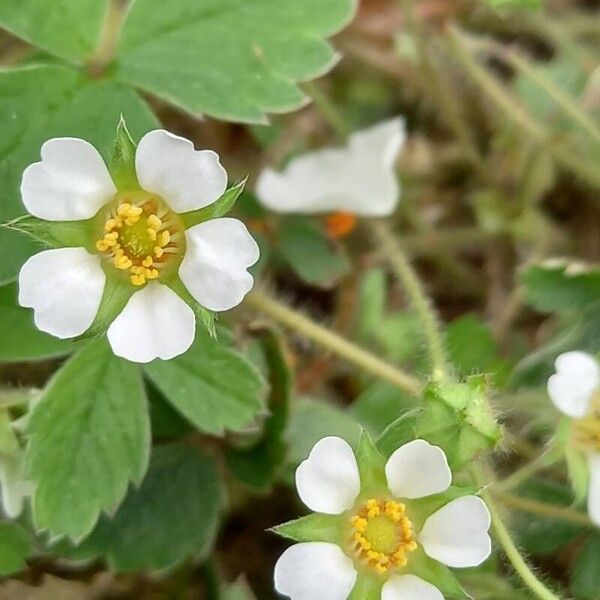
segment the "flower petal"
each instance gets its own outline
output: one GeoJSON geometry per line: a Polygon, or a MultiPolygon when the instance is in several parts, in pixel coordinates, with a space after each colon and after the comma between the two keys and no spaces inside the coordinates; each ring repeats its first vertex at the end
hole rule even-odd
{"type": "Polygon", "coordinates": [[[299,465],[296,471],[296,486],[301,499],[307,507],[316,512],[331,514],[339,514],[350,508],[353,504],[360,491],[360,479],[358,467],[353,450],[346,441],[338,437],[326,437],[317,442],[311,451],[309,457],[299,465]]]}
{"type": "Polygon", "coordinates": [[[600,526],[600,454],[596,453],[591,453],[588,457],[588,462],[590,477],[588,493],[588,513],[592,521],[596,524],[600,526]]]}
{"type": "Polygon", "coordinates": [[[61,248],[43,251],[29,258],[21,268],[19,276],[19,302],[22,306],[33,308],[35,325],[41,330],[61,339],[75,337],[85,332],[91,325],[98,311],[102,297],[106,277],[100,263],[100,258],[89,253],[84,248],[61,248]]]}
{"type": "Polygon", "coordinates": [[[225,191],[227,184],[227,173],[220,163],[218,155],[210,150],[196,151],[192,142],[163,130],[155,130],[148,133],[140,140],[136,153],[136,171],[140,185],[147,191],[160,195],[175,212],[182,213],[204,207],[216,201],[225,191]]]}
{"type": "Polygon", "coordinates": [[[579,351],[562,353],[555,361],[556,373],[549,378],[547,386],[549,394],[553,402],[560,411],[571,417],[581,417],[585,415],[588,409],[589,401],[593,393],[600,385],[600,368],[595,358],[587,353],[579,351]]]}
{"type": "Polygon", "coordinates": [[[125,307],[110,326],[107,332],[108,339],[115,354],[133,362],[146,363],[158,358],[168,360],[185,352],[193,342],[195,334],[195,316],[193,310],[170,288],[157,282],[152,282],[131,297],[125,307]]]}
{"type": "Polygon", "coordinates": [[[234,218],[219,218],[198,224],[185,231],[187,245],[185,255],[179,270],[180,278],[193,297],[202,305],[210,310],[221,311],[229,310],[240,303],[253,286],[253,277],[246,270],[259,259],[259,248],[243,223],[234,218]]]}
{"type": "Polygon", "coordinates": [[[399,117],[355,133],[350,137],[347,145],[341,148],[320,150],[303,155],[291,161],[285,170],[280,173],[268,168],[260,174],[256,187],[256,194],[261,203],[271,210],[286,213],[316,213],[342,211],[365,216],[384,216],[393,213],[398,202],[400,190],[395,171],[395,162],[405,139],[404,121],[399,117]]]}
{"type": "Polygon", "coordinates": [[[275,588],[279,593],[287,596],[293,600],[347,600],[355,584],[357,575],[351,559],[343,553],[340,547],[334,544],[322,542],[309,542],[294,545],[287,549],[276,563],[274,576],[275,588]]]}
{"type": "Polygon", "coordinates": [[[7,517],[11,519],[17,518],[21,514],[25,499],[31,496],[34,490],[34,486],[32,482],[25,479],[25,469],[23,456],[20,455],[16,456],[4,456],[0,462],[0,489],[2,501],[2,507],[7,517]]]}
{"type": "Polygon", "coordinates": [[[381,600],[444,600],[444,597],[438,588],[418,577],[414,575],[408,574],[407,575],[393,576],[383,585],[381,596],[381,600]]]}
{"type": "Polygon", "coordinates": [[[401,498],[416,499],[443,492],[451,485],[452,476],[445,453],[441,448],[431,445],[427,441],[419,439],[406,444],[396,450],[390,457],[386,465],[385,469],[388,486],[394,495],[401,498]]]}
{"type": "Polygon", "coordinates": [[[102,206],[110,201],[117,191],[105,164],[97,150],[85,140],[74,138],[53,138],[44,143],[41,149],[42,162],[37,162],[27,167],[22,175],[21,192],[23,202],[29,213],[39,218],[52,221],[72,221],[88,219],[95,215],[102,206]]]}
{"type": "Polygon", "coordinates": [[[475,496],[464,496],[450,502],[432,515],[427,519],[419,536],[419,540],[428,555],[448,566],[457,568],[477,566],[487,559],[491,552],[491,540],[488,532],[491,521],[490,514],[483,500],[475,496]]]}

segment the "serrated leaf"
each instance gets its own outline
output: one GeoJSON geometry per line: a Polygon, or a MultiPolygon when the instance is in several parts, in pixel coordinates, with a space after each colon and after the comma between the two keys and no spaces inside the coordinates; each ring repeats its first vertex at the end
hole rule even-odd
{"type": "Polygon", "coordinates": [[[329,288],[335,285],[343,275],[347,273],[350,265],[347,258],[343,255],[340,247],[333,245],[327,238],[324,231],[316,222],[304,217],[288,217],[282,221],[279,231],[277,250],[288,266],[292,268],[301,279],[310,284],[325,288],[329,288]]]}
{"type": "Polygon", "coordinates": [[[17,300],[17,285],[13,283],[0,288],[0,362],[41,360],[66,355],[78,349],[78,343],[70,340],[61,340],[38,330],[34,324],[32,312],[28,309],[19,306],[17,300]]]}
{"type": "Polygon", "coordinates": [[[300,518],[280,525],[273,528],[272,531],[283,537],[299,542],[327,542],[338,544],[342,543],[344,523],[343,516],[317,513],[313,513],[300,518]]]}
{"type": "Polygon", "coordinates": [[[521,275],[521,282],[524,288],[526,301],[539,310],[546,312],[556,311],[561,312],[584,308],[597,301],[600,296],[600,267],[572,264],[564,262],[556,264],[534,265],[527,268],[521,275]]]}
{"type": "Polygon", "coordinates": [[[140,482],[147,468],[150,437],[148,412],[139,367],[114,356],[104,338],[89,343],[60,369],[51,381],[31,415],[28,426],[29,441],[26,454],[28,473],[36,485],[33,501],[33,517],[38,529],[48,529],[54,536],[67,535],[74,539],[80,539],[92,530],[102,510],[114,511],[125,495],[129,482],[140,482]]]}
{"type": "Polygon", "coordinates": [[[292,374],[286,360],[279,335],[272,331],[268,331],[261,337],[261,347],[263,351],[268,373],[268,381],[270,389],[268,401],[269,414],[265,421],[261,438],[248,449],[232,449],[227,454],[227,463],[237,477],[246,484],[259,489],[264,489],[272,482],[285,459],[285,451],[284,432],[287,425],[293,380],[292,374]]]}
{"type": "Polygon", "coordinates": [[[334,52],[324,39],[340,30],[352,17],[356,4],[355,0],[281,0],[275,4],[270,0],[213,0],[191,3],[187,0],[171,0],[167,5],[161,0],[137,0],[131,7],[122,31],[115,68],[115,76],[196,114],[204,113],[226,120],[253,122],[263,122],[266,113],[291,111],[302,105],[305,99],[295,82],[309,80],[326,72],[334,63],[334,52]]]}
{"type": "Polygon", "coordinates": [[[143,569],[162,570],[174,566],[188,557],[207,554],[214,542],[217,533],[223,493],[216,468],[212,460],[193,447],[166,445],[153,448],[149,469],[140,487],[131,490],[114,516],[103,516],[90,536],[78,547],[67,552],[70,557],[80,559],[104,556],[112,570],[123,572],[143,569]]]}
{"type": "Polygon", "coordinates": [[[23,0],[17,3],[9,0],[1,0],[0,5],[0,26],[34,45],[59,57],[78,63],[82,63],[91,56],[98,42],[103,22],[107,12],[108,0],[81,0],[71,1],[57,0],[49,2],[45,0],[23,0]]]}
{"type": "Polygon", "coordinates": [[[210,205],[200,209],[182,214],[181,217],[186,229],[208,220],[222,217],[232,210],[237,200],[243,191],[247,180],[247,178],[231,186],[220,198],[210,205]]]}
{"type": "Polygon", "coordinates": [[[243,356],[220,341],[210,338],[205,332],[198,330],[194,344],[186,353],[170,361],[154,361],[144,367],[146,373],[168,401],[195,426],[202,431],[220,435],[226,430],[239,430],[249,425],[253,420],[265,407],[264,397],[265,385],[259,374],[243,356]]]}
{"type": "Polygon", "coordinates": [[[0,522],[0,576],[4,576],[12,574],[22,570],[26,565],[25,560],[33,550],[33,541],[29,533],[16,523],[0,522]]]}
{"type": "MultiPolygon", "coordinates": [[[[128,87],[106,79],[90,80],[69,67],[54,65],[40,65],[0,71],[0,120],[3,124],[3,134],[0,143],[0,183],[3,193],[0,209],[0,224],[22,215],[26,212],[21,200],[19,190],[23,170],[30,164],[39,160],[42,143],[53,137],[79,137],[93,143],[107,161],[114,141],[114,128],[122,113],[126,117],[132,133],[138,137],[157,126],[157,121],[142,100],[128,87]]],[[[39,244],[16,232],[0,228],[0,248],[3,258],[0,267],[0,282],[15,276],[25,259],[39,249],[39,244]]]]}

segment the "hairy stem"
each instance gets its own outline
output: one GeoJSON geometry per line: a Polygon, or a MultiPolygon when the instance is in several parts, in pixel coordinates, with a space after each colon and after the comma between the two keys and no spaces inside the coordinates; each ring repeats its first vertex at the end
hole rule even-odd
{"type": "Polygon", "coordinates": [[[372,231],[373,239],[389,262],[397,276],[403,285],[422,324],[426,338],[432,365],[434,378],[443,378],[447,372],[447,368],[443,337],[440,331],[438,318],[436,312],[419,279],[412,267],[408,258],[387,225],[382,221],[370,221],[369,225],[372,231]]]}
{"type": "Polygon", "coordinates": [[[253,290],[246,298],[247,304],[284,326],[296,332],[367,372],[388,382],[411,394],[418,394],[421,389],[421,384],[418,379],[390,364],[344,338],[314,322],[302,314],[290,308],[276,299],[259,290],[253,290]]]}

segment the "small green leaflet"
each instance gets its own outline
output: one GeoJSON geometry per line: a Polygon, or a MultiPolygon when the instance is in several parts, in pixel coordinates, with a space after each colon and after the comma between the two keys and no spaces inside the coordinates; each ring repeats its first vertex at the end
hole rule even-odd
{"type": "Polygon", "coordinates": [[[105,556],[112,570],[121,572],[143,569],[162,570],[173,566],[188,557],[209,553],[216,536],[223,496],[217,471],[213,461],[195,448],[175,445],[165,445],[153,448],[149,469],[141,486],[130,490],[125,500],[113,517],[103,516],[90,536],[77,548],[67,548],[65,554],[71,558],[82,559],[105,556]]]}
{"type": "Polygon", "coordinates": [[[28,473],[36,485],[33,501],[33,518],[38,529],[48,529],[54,536],[67,535],[73,539],[80,539],[92,530],[102,510],[114,511],[125,495],[129,482],[140,482],[147,468],[150,439],[149,419],[139,366],[114,357],[105,339],[91,341],[57,372],[31,415],[28,428],[29,442],[26,453],[28,473]]]}
{"type": "Polygon", "coordinates": [[[263,123],[267,112],[286,112],[299,108],[306,99],[296,84],[324,74],[335,64],[335,53],[324,39],[339,31],[352,18],[357,4],[356,0],[238,0],[206,0],[199,2],[184,0],[137,0],[131,7],[123,28],[115,65],[115,76],[162,98],[194,114],[204,113],[226,120],[263,123]]]}
{"type": "Polygon", "coordinates": [[[25,560],[33,550],[33,541],[31,537],[19,524],[12,522],[0,522],[0,576],[5,576],[19,571],[25,567],[25,560]]]}
{"type": "Polygon", "coordinates": [[[265,384],[260,375],[242,355],[222,342],[212,338],[198,327],[195,341],[187,353],[169,361],[156,360],[144,367],[146,374],[167,400],[194,425],[200,430],[209,433],[220,435],[226,430],[239,430],[248,426],[259,413],[265,410],[265,384]]]}

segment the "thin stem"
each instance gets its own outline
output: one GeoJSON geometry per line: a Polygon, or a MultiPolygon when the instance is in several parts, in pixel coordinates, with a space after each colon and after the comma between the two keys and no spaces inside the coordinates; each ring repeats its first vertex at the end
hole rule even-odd
{"type": "Polygon", "coordinates": [[[494,492],[503,492],[515,488],[528,479],[537,473],[551,466],[556,463],[558,457],[553,448],[549,448],[534,459],[515,471],[505,478],[494,485],[494,492]]]}
{"type": "Polygon", "coordinates": [[[288,328],[293,330],[367,372],[388,382],[411,394],[418,394],[421,389],[421,384],[418,379],[407,373],[384,361],[360,347],[329,330],[317,324],[305,316],[259,290],[255,290],[246,296],[246,301],[249,305],[288,328]]]}
{"type": "Polygon", "coordinates": [[[443,339],[439,326],[439,321],[436,312],[419,279],[412,267],[408,258],[385,222],[375,221],[369,221],[375,243],[379,245],[381,250],[389,262],[397,276],[402,283],[410,299],[412,305],[422,323],[428,346],[433,370],[434,377],[443,378],[447,372],[446,356],[443,339]]]}
{"type": "Polygon", "coordinates": [[[508,507],[521,511],[567,522],[586,527],[594,527],[593,521],[587,515],[571,508],[551,504],[502,492],[497,492],[492,488],[492,494],[508,507]]]}
{"type": "Polygon", "coordinates": [[[324,94],[314,82],[308,82],[303,85],[304,90],[312,99],[324,118],[332,127],[340,139],[344,140],[350,132],[345,120],[335,105],[326,94],[324,94]]]}
{"type": "Polygon", "coordinates": [[[88,63],[88,71],[91,76],[96,77],[102,76],[113,59],[124,20],[126,11],[122,3],[117,0],[109,0],[105,19],[97,48],[88,63]]]}

